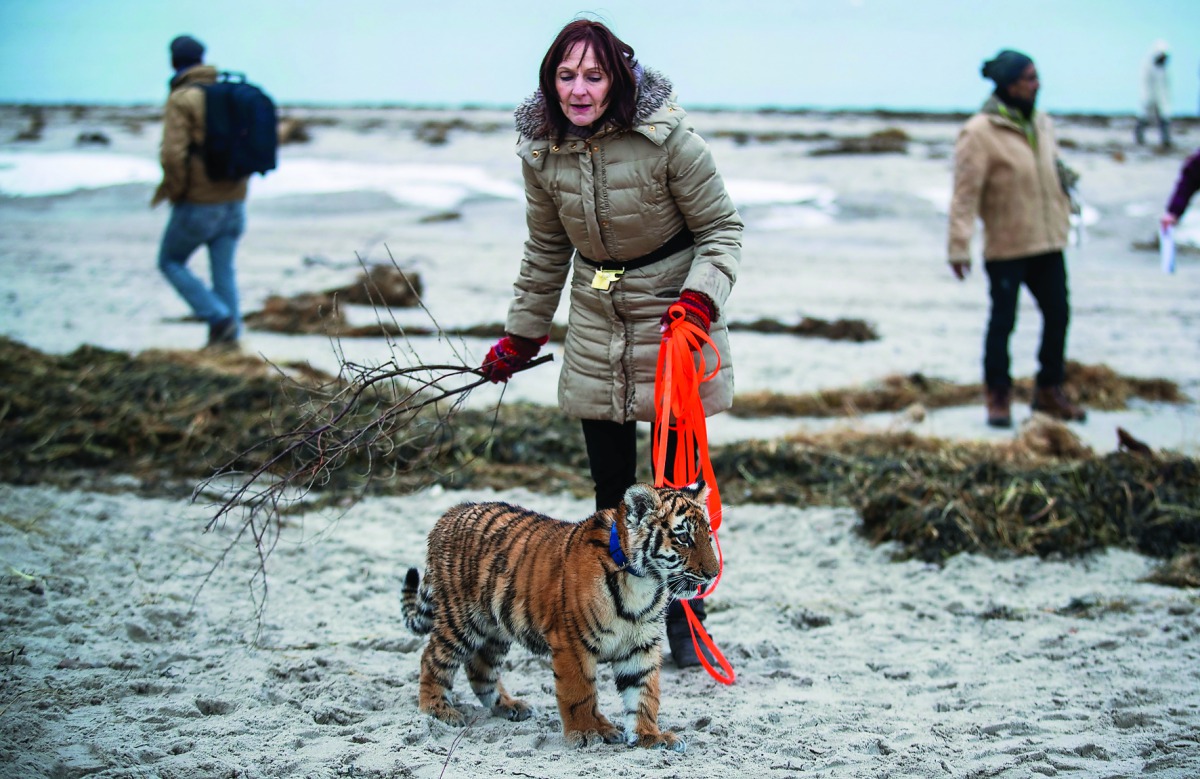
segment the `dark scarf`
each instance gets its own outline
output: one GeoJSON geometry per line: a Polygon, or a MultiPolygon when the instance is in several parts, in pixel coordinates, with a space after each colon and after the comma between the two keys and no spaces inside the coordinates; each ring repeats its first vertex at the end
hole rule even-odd
{"type": "Polygon", "coordinates": [[[1009,108],[1018,111],[1023,119],[1032,122],[1035,110],[1035,101],[1020,100],[1012,97],[1008,94],[1006,89],[998,87],[993,94],[1005,105],[1009,108]]]}

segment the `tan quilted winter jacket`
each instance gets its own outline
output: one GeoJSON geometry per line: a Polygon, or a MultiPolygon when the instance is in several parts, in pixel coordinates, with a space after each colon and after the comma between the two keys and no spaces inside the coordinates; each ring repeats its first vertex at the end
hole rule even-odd
{"type": "Polygon", "coordinates": [[[1067,245],[1070,202],[1060,183],[1056,166],[1058,150],[1050,118],[1042,110],[1034,113],[1036,147],[1032,146],[1020,125],[1000,113],[998,99],[993,95],[978,113],[968,120],[959,135],[955,148],[954,188],[950,211],[948,253],[949,261],[970,261],[969,248],[977,216],[984,222],[983,258],[988,262],[1026,257],[1063,249],[1067,245]]]}
{"type": "MultiPolygon", "coordinates": [[[[654,419],[654,381],[664,312],[684,288],[704,293],[717,305],[719,315],[712,325],[712,337],[722,359],[719,376],[701,386],[701,397],[707,416],[728,409],[733,399],[733,375],[724,308],[739,267],[743,224],[717,171],[707,144],[694,130],[684,110],[675,103],[671,83],[660,74],[646,69],[639,80],[636,118],[632,130],[603,129],[587,139],[569,136],[557,144],[544,122],[544,104],[540,90],[518,108],[516,116],[527,201],[528,238],[506,324],[508,332],[536,339],[548,333],[566,281],[570,278],[570,310],[558,394],[560,407],[572,417],[616,421],[654,419]],[[686,225],[695,234],[695,245],[642,268],[629,271],[607,291],[591,288],[596,269],[574,256],[576,251],[589,259],[619,263],[641,257],[657,249],[686,225]]],[[[708,371],[716,365],[716,356],[706,349],[708,371]]]]}
{"type": "Polygon", "coordinates": [[[197,65],[185,70],[172,81],[172,89],[165,108],[163,136],[160,149],[160,160],[163,171],[163,178],[151,202],[153,207],[165,200],[172,202],[217,203],[244,200],[247,193],[247,178],[231,181],[211,181],[205,172],[201,154],[188,152],[192,145],[202,146],[205,133],[205,92],[195,85],[216,83],[218,72],[214,66],[197,65]]]}

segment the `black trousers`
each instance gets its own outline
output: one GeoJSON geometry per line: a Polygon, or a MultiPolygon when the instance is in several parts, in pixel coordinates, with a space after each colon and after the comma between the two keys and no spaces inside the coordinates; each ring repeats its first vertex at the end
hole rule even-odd
{"type": "MultiPolygon", "coordinates": [[[[596,511],[618,507],[626,490],[637,481],[637,467],[639,460],[637,448],[636,422],[617,423],[609,421],[582,419],[582,425],[590,470],[595,486],[596,511]]],[[[674,460],[676,444],[675,436],[668,436],[666,457],[669,462],[674,460]]]]}
{"type": "Polygon", "coordinates": [[[595,503],[597,511],[617,507],[621,502],[625,491],[636,482],[638,458],[637,451],[636,422],[617,423],[613,421],[581,419],[590,470],[595,487],[595,503]]]}
{"type": "MultiPolygon", "coordinates": [[[[603,420],[585,420],[581,420],[591,473],[595,486],[595,501],[597,511],[618,507],[626,490],[636,482],[638,460],[636,422],[619,423],[603,420]]],[[[669,625],[686,625],[682,607],[678,601],[672,601],[668,608],[667,621],[669,625]]],[[[703,600],[693,598],[690,602],[697,616],[702,619],[706,616],[703,600]]],[[[673,435],[668,440],[667,460],[673,459],[675,440],[673,435]]]]}
{"type": "Polygon", "coordinates": [[[1009,341],[1016,322],[1018,297],[1022,283],[1028,288],[1041,310],[1043,325],[1038,356],[1040,369],[1035,380],[1040,388],[1061,385],[1065,377],[1065,344],[1070,315],[1065,261],[1062,251],[1017,259],[986,262],[985,266],[990,282],[991,312],[985,340],[983,365],[985,382],[988,388],[1001,389],[1011,387],[1009,341]]]}

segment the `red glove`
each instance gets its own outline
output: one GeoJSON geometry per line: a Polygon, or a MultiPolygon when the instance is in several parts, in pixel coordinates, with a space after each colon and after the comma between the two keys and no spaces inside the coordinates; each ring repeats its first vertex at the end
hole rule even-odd
{"type": "MultiPolygon", "coordinates": [[[[717,309],[712,300],[705,294],[690,290],[683,290],[678,301],[674,305],[681,305],[685,311],[685,319],[706,333],[710,331],[712,321],[717,318],[717,309]]],[[[669,328],[671,317],[668,309],[660,321],[664,332],[669,328]]]]}
{"type": "Polygon", "coordinates": [[[507,334],[490,349],[481,366],[481,372],[492,383],[507,382],[514,372],[528,364],[537,354],[541,346],[548,342],[548,335],[536,340],[512,334],[507,334]]]}

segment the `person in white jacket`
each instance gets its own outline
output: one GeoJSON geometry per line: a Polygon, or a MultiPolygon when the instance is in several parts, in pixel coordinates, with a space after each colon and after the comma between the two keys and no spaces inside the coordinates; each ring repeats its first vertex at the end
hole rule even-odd
{"type": "Polygon", "coordinates": [[[1170,107],[1167,68],[1169,57],[1169,50],[1165,41],[1159,40],[1152,47],[1143,69],[1142,82],[1142,110],[1135,127],[1135,137],[1138,145],[1145,145],[1145,129],[1152,123],[1158,126],[1160,136],[1161,146],[1164,150],[1171,148],[1169,125],[1170,107]]]}

